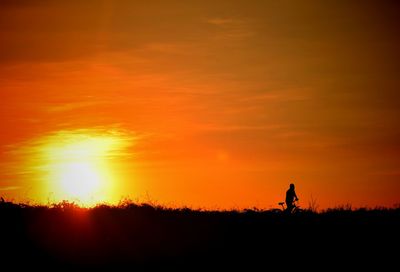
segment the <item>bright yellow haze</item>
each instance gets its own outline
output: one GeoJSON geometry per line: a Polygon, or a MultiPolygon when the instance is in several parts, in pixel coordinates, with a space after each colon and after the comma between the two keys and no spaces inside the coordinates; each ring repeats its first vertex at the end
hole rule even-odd
{"type": "Polygon", "coordinates": [[[34,172],[38,179],[44,183],[42,195],[49,197],[51,201],[58,202],[64,200],[74,201],[85,206],[91,206],[101,202],[116,202],[115,190],[120,185],[121,181],[120,177],[115,168],[115,161],[117,156],[121,155],[121,151],[128,146],[128,140],[117,133],[101,133],[90,130],[75,130],[73,131],[61,131],[51,135],[46,136],[39,140],[35,145],[30,147],[31,151],[39,155],[34,160],[29,162],[30,168],[34,168],[34,172]]]}

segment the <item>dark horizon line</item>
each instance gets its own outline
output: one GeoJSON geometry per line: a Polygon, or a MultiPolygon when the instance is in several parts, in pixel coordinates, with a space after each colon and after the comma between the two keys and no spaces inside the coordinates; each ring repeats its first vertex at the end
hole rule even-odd
{"type": "MultiPolygon", "coordinates": [[[[256,207],[239,209],[235,208],[227,209],[216,209],[196,208],[185,206],[178,206],[174,207],[166,205],[162,205],[152,201],[144,202],[135,202],[130,199],[126,199],[116,204],[105,203],[100,202],[92,206],[86,206],[78,202],[67,200],[62,200],[62,201],[44,204],[38,204],[27,202],[23,202],[5,201],[1,196],[0,203],[0,207],[27,208],[33,209],[40,208],[65,210],[72,209],[86,210],[89,211],[103,208],[112,209],[133,209],[131,208],[145,209],[157,211],[192,212],[201,212],[208,213],[206,212],[227,213],[231,212],[234,213],[278,213],[283,211],[283,209],[277,208],[260,208],[256,207]]],[[[400,204],[393,204],[392,207],[385,206],[365,207],[354,207],[349,203],[323,209],[309,206],[306,208],[302,208],[300,213],[319,213],[344,212],[368,212],[391,211],[400,211],[400,204]]]]}

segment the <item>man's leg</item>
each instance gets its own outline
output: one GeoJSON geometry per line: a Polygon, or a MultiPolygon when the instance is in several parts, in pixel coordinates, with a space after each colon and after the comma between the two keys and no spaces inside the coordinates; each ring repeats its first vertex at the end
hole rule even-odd
{"type": "Polygon", "coordinates": [[[289,215],[291,213],[294,207],[292,204],[287,204],[287,208],[286,211],[289,215]]]}

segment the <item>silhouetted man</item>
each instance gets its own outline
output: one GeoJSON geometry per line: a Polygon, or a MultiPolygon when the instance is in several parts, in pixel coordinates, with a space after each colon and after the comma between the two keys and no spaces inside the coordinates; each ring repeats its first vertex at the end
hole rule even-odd
{"type": "Polygon", "coordinates": [[[286,193],[286,200],[285,198],[286,206],[287,206],[286,210],[289,214],[294,208],[295,206],[293,202],[298,200],[298,198],[295,191],[295,187],[293,183],[292,183],[286,193]]]}

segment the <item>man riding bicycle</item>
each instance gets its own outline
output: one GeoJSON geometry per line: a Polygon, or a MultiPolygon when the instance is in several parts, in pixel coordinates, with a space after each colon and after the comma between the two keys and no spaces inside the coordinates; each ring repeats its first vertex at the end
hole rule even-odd
{"type": "Polygon", "coordinates": [[[291,213],[292,211],[295,207],[294,201],[298,201],[298,198],[295,191],[295,187],[293,183],[292,183],[286,193],[286,200],[285,198],[286,206],[286,212],[291,213]]]}

